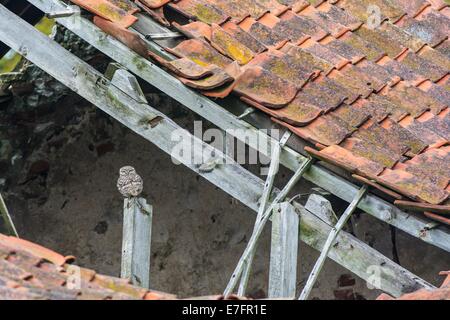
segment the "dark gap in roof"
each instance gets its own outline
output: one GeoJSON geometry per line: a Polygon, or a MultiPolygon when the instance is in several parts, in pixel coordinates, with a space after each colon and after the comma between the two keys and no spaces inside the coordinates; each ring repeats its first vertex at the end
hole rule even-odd
{"type": "Polygon", "coordinates": [[[189,23],[190,21],[188,18],[180,13],[173,9],[168,6],[164,6],[163,9],[164,15],[167,20],[172,24],[172,22],[176,22],[181,25],[184,25],[189,23]]]}

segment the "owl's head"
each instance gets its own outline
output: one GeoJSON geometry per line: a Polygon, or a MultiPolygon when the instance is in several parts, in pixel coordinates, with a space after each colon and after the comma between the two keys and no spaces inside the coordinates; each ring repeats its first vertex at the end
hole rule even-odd
{"type": "Polygon", "coordinates": [[[119,171],[120,175],[129,175],[137,172],[135,170],[133,167],[129,166],[125,166],[121,168],[120,169],[119,171]]]}

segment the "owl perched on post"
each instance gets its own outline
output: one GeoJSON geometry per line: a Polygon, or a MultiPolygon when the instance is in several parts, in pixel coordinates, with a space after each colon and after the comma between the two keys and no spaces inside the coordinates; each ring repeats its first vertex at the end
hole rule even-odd
{"type": "Polygon", "coordinates": [[[117,182],[117,187],[119,191],[123,196],[128,198],[131,197],[135,197],[139,196],[143,189],[143,182],[142,178],[138,175],[133,167],[129,166],[125,166],[119,169],[120,175],[117,182]]]}

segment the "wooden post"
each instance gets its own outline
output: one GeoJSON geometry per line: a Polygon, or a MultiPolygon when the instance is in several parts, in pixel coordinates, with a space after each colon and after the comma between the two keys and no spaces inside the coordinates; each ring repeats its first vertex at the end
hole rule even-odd
{"type": "Polygon", "coordinates": [[[292,205],[288,202],[283,202],[274,207],[272,218],[272,232],[270,262],[269,283],[268,298],[294,298],[296,293],[297,257],[299,234],[299,216],[292,205]]]}
{"type": "Polygon", "coordinates": [[[142,198],[132,198],[124,198],[124,214],[123,231],[122,252],[121,277],[131,279],[132,283],[141,287],[149,288],[150,282],[150,262],[151,240],[152,216],[152,206],[147,204],[146,200],[142,198]]]}
{"type": "Polygon", "coordinates": [[[365,184],[358,192],[357,194],[345,211],[339,219],[335,227],[332,228],[330,232],[319,257],[310,274],[306,284],[298,300],[306,300],[309,296],[324,264],[330,250],[338,234],[342,229],[350,217],[357,207],[358,203],[359,203],[366,193],[368,188],[365,184]]]}

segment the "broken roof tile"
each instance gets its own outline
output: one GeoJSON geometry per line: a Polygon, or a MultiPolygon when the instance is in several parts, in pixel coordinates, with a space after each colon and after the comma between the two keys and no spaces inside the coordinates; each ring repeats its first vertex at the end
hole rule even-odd
{"type": "Polygon", "coordinates": [[[153,19],[161,24],[166,27],[170,27],[171,26],[170,22],[166,19],[164,12],[164,8],[162,7],[155,9],[151,9],[145,5],[139,0],[135,0],[136,5],[137,5],[147,14],[153,19]]]}

